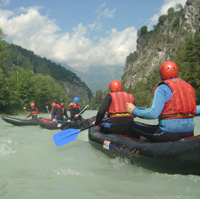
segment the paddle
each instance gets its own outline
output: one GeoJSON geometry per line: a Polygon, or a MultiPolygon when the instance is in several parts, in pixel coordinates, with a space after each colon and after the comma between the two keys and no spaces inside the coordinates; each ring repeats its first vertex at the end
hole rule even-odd
{"type": "MultiPolygon", "coordinates": [[[[76,139],[76,138],[81,131],[88,129],[96,125],[93,124],[89,126],[81,129],[80,130],[74,129],[70,128],[72,129],[66,129],[53,135],[53,137],[54,141],[57,146],[61,146],[70,142],[71,142],[76,139]]],[[[109,120],[109,119],[110,118],[106,119],[100,122],[105,122],[109,120]]]]}
{"type": "Polygon", "coordinates": [[[78,113],[76,117],[77,117],[83,113],[88,107],[86,105],[85,108],[78,113]]]}
{"type": "Polygon", "coordinates": [[[88,129],[96,125],[93,125],[95,124],[91,125],[82,129],[79,130],[75,129],[66,129],[53,135],[53,137],[54,141],[57,146],[61,146],[70,142],[71,142],[76,139],[76,138],[81,131],[88,129]]]}

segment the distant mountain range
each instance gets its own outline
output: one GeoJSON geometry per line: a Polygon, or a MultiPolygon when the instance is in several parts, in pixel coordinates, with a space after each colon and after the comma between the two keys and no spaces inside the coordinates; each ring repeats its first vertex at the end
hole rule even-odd
{"type": "Polygon", "coordinates": [[[92,91],[95,95],[96,90],[100,90],[104,91],[108,88],[110,81],[115,80],[120,80],[121,82],[121,78],[123,71],[124,67],[122,66],[110,66],[92,67],[93,66],[89,67],[88,71],[83,73],[83,72],[78,71],[74,72],[80,77],[82,81],[84,81],[87,85],[92,91]]]}
{"type": "Polygon", "coordinates": [[[120,80],[121,82],[121,77],[123,73],[124,67],[125,66],[102,66],[100,67],[90,66],[86,72],[81,72],[74,69],[65,64],[62,63],[62,65],[76,74],[82,81],[86,83],[93,93],[94,95],[96,91],[96,90],[100,90],[104,91],[108,88],[110,81],[115,80],[120,80]]]}

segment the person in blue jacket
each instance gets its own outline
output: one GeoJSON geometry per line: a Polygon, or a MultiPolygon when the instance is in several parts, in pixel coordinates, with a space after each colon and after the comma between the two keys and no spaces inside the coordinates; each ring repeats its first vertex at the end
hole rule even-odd
{"type": "Polygon", "coordinates": [[[157,142],[176,141],[186,137],[193,136],[194,126],[194,117],[196,113],[196,101],[195,92],[191,85],[187,83],[183,80],[177,77],[178,73],[178,68],[175,62],[167,61],[162,63],[160,67],[160,73],[162,80],[156,87],[154,91],[154,96],[151,108],[143,109],[137,108],[134,104],[128,103],[126,105],[127,111],[132,114],[139,117],[146,119],[154,119],[158,118],[159,125],[148,125],[141,123],[134,122],[131,127],[132,136],[142,136],[153,142],[157,142]]]}

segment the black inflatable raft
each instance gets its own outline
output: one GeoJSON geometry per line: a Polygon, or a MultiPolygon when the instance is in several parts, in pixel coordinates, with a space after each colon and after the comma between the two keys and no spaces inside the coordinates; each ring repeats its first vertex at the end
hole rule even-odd
{"type": "Polygon", "coordinates": [[[53,129],[64,129],[73,128],[78,129],[86,127],[89,125],[89,119],[84,119],[80,121],[71,121],[73,122],[61,121],[53,122],[52,120],[48,119],[46,119],[41,117],[37,119],[38,124],[43,128],[52,130],[53,129]]]}
{"type": "MultiPolygon", "coordinates": [[[[159,172],[173,174],[193,174],[200,175],[200,135],[193,136],[179,141],[173,142],[152,143],[150,142],[126,136],[119,135],[113,134],[105,134],[101,133],[99,127],[93,127],[89,129],[89,141],[93,147],[112,157],[119,157],[127,159],[133,164],[144,167],[144,168],[159,172]]],[[[95,120],[95,118],[92,119],[95,120]]]]}
{"type": "Polygon", "coordinates": [[[14,125],[19,126],[34,125],[38,125],[37,120],[32,120],[32,119],[30,120],[26,119],[28,120],[16,118],[8,116],[3,116],[2,119],[7,122],[14,125]]]}

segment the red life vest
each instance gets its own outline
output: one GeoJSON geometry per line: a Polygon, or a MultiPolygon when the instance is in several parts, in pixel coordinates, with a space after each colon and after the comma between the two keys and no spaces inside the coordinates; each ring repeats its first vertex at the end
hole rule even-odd
{"type": "Polygon", "coordinates": [[[37,110],[34,110],[30,111],[30,114],[33,115],[37,115],[38,113],[38,111],[37,107],[33,107],[37,110]]]}
{"type": "Polygon", "coordinates": [[[78,107],[80,107],[80,105],[75,103],[73,103],[73,105],[70,105],[69,108],[70,110],[71,106],[72,106],[75,108],[78,107]]]}
{"type": "Polygon", "coordinates": [[[160,85],[163,83],[167,84],[170,88],[172,91],[172,96],[170,100],[164,104],[164,106],[161,116],[160,114],[160,119],[171,119],[176,118],[174,119],[181,118],[191,118],[195,116],[196,112],[196,99],[195,92],[193,88],[190,84],[179,78],[174,78],[176,79],[171,79],[161,82],[157,85],[155,89],[160,85]]]}
{"type": "Polygon", "coordinates": [[[75,116],[76,115],[80,112],[80,105],[76,103],[73,103],[73,104],[69,106],[69,108],[71,115],[75,116]],[[70,108],[74,107],[73,108],[73,109],[70,108]],[[70,109],[71,109],[71,110],[70,111],[70,109]]]}
{"type": "Polygon", "coordinates": [[[132,94],[129,94],[125,92],[121,91],[116,91],[118,92],[114,92],[107,94],[111,96],[112,100],[111,104],[110,105],[107,113],[109,118],[120,117],[133,117],[133,115],[128,113],[126,109],[126,103],[134,103],[134,98],[132,94]]]}
{"type": "Polygon", "coordinates": [[[58,116],[62,116],[64,113],[65,106],[60,106],[60,104],[58,104],[56,105],[57,109],[56,114],[58,116]]]}

